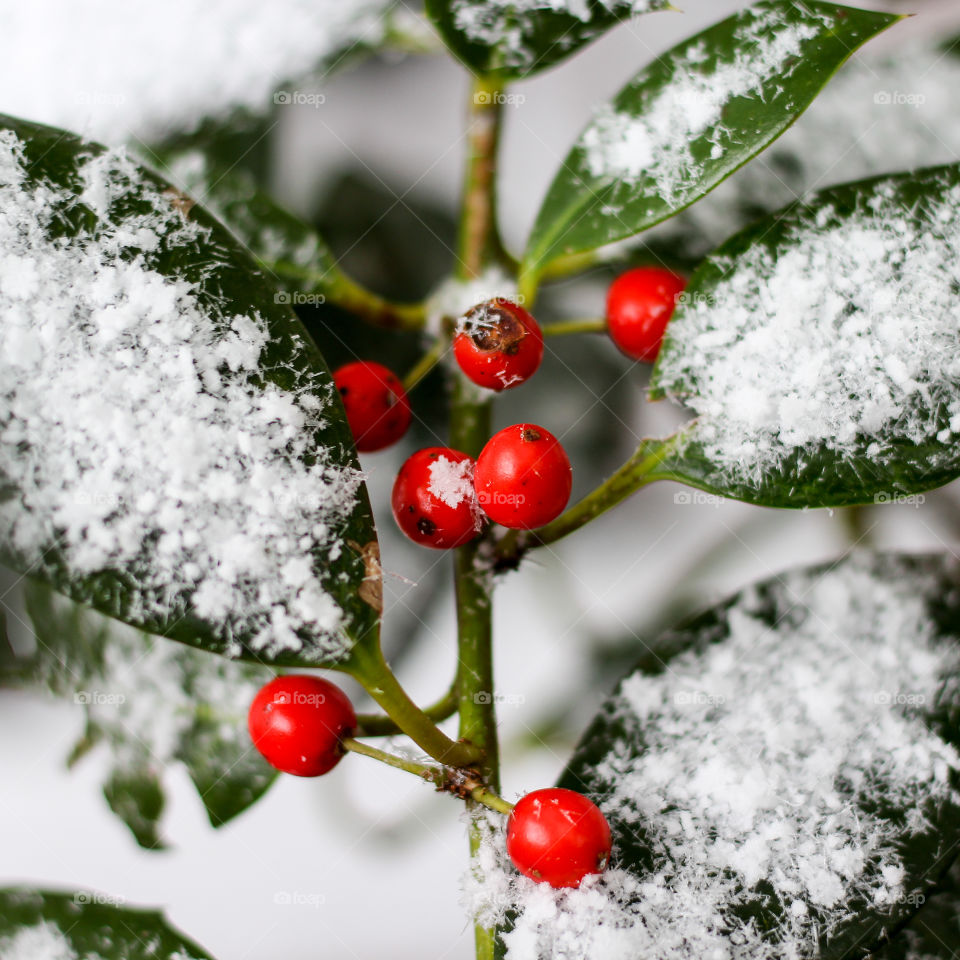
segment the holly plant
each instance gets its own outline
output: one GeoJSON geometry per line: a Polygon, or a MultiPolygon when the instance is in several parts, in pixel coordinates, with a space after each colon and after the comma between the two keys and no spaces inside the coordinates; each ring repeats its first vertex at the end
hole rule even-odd
{"type": "MultiPolygon", "coordinates": [[[[497,225],[498,142],[513,83],[557,65],[620,21],[669,7],[662,0],[426,0],[426,12],[439,39],[471,75],[463,198],[452,270],[421,303],[390,300],[352,278],[319,232],[274,201],[251,170],[196,136],[122,150],[24,119],[0,118],[0,558],[21,577],[33,646],[11,641],[2,665],[5,684],[37,685],[84,704],[88,726],[72,760],[102,741],[113,748],[105,798],[145,848],[161,848],[162,764],[184,763],[216,827],[258,802],[278,776],[320,777],[367,758],[403,770],[450,797],[450,817],[464,811],[471,858],[463,882],[479,958],[637,958],[641,960],[942,960],[956,956],[960,819],[960,592],[949,556],[860,553],[757,584],[657,639],[635,640],[629,670],[588,727],[557,785],[536,784],[515,802],[501,793],[491,624],[496,585],[642,488],[665,479],[681,485],[677,503],[709,495],[782,510],[845,507],[906,499],[960,477],[960,164],[919,168],[807,192],[781,210],[754,209],[712,253],[695,255],[664,225],[711,202],[710,192],[782,136],[856,50],[901,18],[817,0],[763,0],[715,24],[644,66],[592,118],[559,166],[521,252],[507,250],[497,225]],[[642,438],[634,453],[594,489],[558,376],[555,402],[495,431],[493,413],[504,394],[517,404],[559,344],[608,337],[639,373],[651,365],[648,399],[674,401],[685,420],[670,436],[642,438]],[[419,548],[450,556],[456,605],[456,670],[448,691],[427,707],[415,703],[389,665],[379,641],[384,591],[378,531],[394,525],[419,548]],[[551,291],[613,263],[616,271],[591,320],[564,318],[551,291]],[[372,463],[406,436],[433,440],[405,456],[388,503],[369,498],[357,451],[372,463]],[[329,369],[316,304],[381,346],[329,369]],[[132,662],[157,714],[102,702],[132,662]],[[335,678],[356,680],[372,701],[360,713],[335,678]]],[[[208,957],[154,913],[131,910],[99,894],[12,888],[0,892],[0,957],[208,957]]]]}

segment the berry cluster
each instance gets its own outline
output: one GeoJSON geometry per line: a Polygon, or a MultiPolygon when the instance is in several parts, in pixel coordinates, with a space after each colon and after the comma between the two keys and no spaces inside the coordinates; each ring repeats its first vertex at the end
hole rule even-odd
{"type": "MultiPolygon", "coordinates": [[[[404,462],[393,485],[391,505],[398,526],[413,542],[442,550],[462,546],[480,535],[487,521],[524,531],[548,524],[564,511],[572,491],[571,462],[557,438],[542,426],[520,422],[493,434],[475,460],[463,452],[441,445],[418,450],[404,462]]],[[[340,761],[358,724],[349,698],[331,682],[311,676],[283,676],[268,683],[252,702],[247,725],[255,747],[274,768],[300,777],[327,773],[340,761]]],[[[578,887],[587,875],[603,873],[612,849],[611,830],[601,810],[582,793],[552,787],[527,794],[512,809],[507,823],[506,850],[517,869],[528,878],[559,888],[578,887]]],[[[539,368],[544,354],[544,335],[535,318],[518,304],[499,297],[477,305],[458,321],[453,338],[453,354],[462,374],[477,385],[497,392],[523,385],[539,368]]],[[[610,287],[607,299],[606,328],[615,345],[631,359],[654,362],[685,280],[661,268],[637,268],[620,275],[610,287]]],[[[390,370],[375,362],[359,361],[340,367],[333,375],[359,452],[375,452],[396,443],[411,425],[411,406],[402,382],[390,370]]]]}
{"type": "MultiPolygon", "coordinates": [[[[249,710],[248,727],[252,741],[267,762],[280,771],[305,778],[325,774],[338,764],[345,752],[343,741],[352,735],[358,721],[350,700],[340,688],[322,678],[304,675],[276,677],[259,691],[249,710]]],[[[578,886],[587,875],[602,873],[611,855],[611,832],[603,813],[587,797],[567,789],[547,788],[527,794],[514,806],[507,823],[506,850],[517,869],[529,878],[558,888],[578,886]]]]}

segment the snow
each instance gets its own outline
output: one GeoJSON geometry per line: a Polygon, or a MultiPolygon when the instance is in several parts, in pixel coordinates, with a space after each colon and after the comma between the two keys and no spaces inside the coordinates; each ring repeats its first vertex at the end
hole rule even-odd
{"type": "MultiPolygon", "coordinates": [[[[259,382],[259,362],[272,337],[258,312],[234,315],[184,278],[158,273],[157,262],[166,250],[204,244],[210,231],[184,217],[172,196],[142,182],[136,166],[120,151],[84,158],[78,172],[83,201],[101,216],[110,211],[117,223],[100,219],[76,239],[51,239],[52,226],[75,207],[78,199],[26,181],[21,145],[10,131],[0,134],[0,364],[0,470],[16,494],[0,502],[0,540],[28,566],[43,567],[46,552],[57,543],[75,576],[122,568],[134,578],[131,617],[171,623],[188,612],[211,623],[231,654],[239,652],[237,637],[245,637],[268,658],[286,650],[301,650],[309,634],[311,655],[333,659],[347,653],[343,612],[321,583],[314,557],[338,548],[338,531],[354,508],[361,478],[357,470],[336,465],[314,436],[333,393],[317,374],[298,373],[290,390],[259,382]]],[[[211,282],[218,264],[211,257],[211,282]]]]}
{"type": "Polygon", "coordinates": [[[960,58],[955,53],[945,54],[937,37],[934,42],[915,42],[879,56],[868,48],[853,59],[823,90],[808,110],[766,152],[737,172],[701,201],[647,234],[648,238],[669,241],[680,233],[687,256],[701,257],[762,211],[773,211],[793,201],[810,189],[887,173],[954,161],[960,153],[960,129],[953,91],[960,89],[960,58]]]}
{"type": "MultiPolygon", "coordinates": [[[[77,955],[62,932],[51,924],[43,922],[33,926],[21,928],[15,935],[0,938],[0,955],[6,960],[77,960],[77,955]]],[[[98,958],[86,953],[84,960],[98,960],[98,958]]]]}
{"type": "Polygon", "coordinates": [[[168,0],[152,16],[140,5],[117,0],[91,0],[77,5],[60,0],[0,1],[0,112],[71,129],[112,144],[136,137],[155,141],[176,130],[191,129],[207,116],[222,118],[237,107],[263,112],[271,102],[271,96],[284,82],[305,76],[345,48],[359,43],[374,44],[383,38],[382,15],[390,4],[382,0],[280,0],[267,4],[253,0],[168,0]]]}
{"type": "MultiPolygon", "coordinates": [[[[497,48],[498,61],[506,67],[524,70],[534,67],[539,53],[533,42],[538,31],[538,22],[549,15],[561,15],[573,17],[589,25],[596,11],[587,0],[478,0],[453,0],[451,11],[454,26],[471,42],[497,48]]],[[[644,14],[664,7],[664,0],[600,0],[596,6],[606,14],[612,14],[622,17],[644,14]]]]}
{"type": "Polygon", "coordinates": [[[491,830],[465,883],[466,905],[488,923],[501,923],[509,910],[518,912],[512,931],[504,933],[508,960],[628,960],[797,960],[818,955],[818,943],[847,920],[862,897],[882,910],[914,894],[898,847],[902,838],[931,830],[929,819],[943,804],[960,800],[950,782],[960,771],[960,756],[925,719],[957,691],[944,683],[960,666],[957,637],[940,637],[926,605],[943,590],[935,575],[908,571],[898,559],[859,555],[826,570],[796,572],[778,577],[767,594],[748,590],[726,613],[727,638],[674,658],[660,675],[636,673],[626,679],[609,705],[609,716],[624,727],[595,768],[586,770],[590,791],[614,826],[615,836],[640,840],[652,855],[651,871],[640,877],[617,865],[617,846],[609,870],[576,890],[558,891],[523,878],[510,867],[503,852],[503,818],[487,818],[491,830]],[[766,934],[732,910],[753,903],[760,879],[769,885],[766,934]],[[901,822],[880,819],[873,804],[878,798],[908,810],[901,822]]]}
{"type": "MultiPolygon", "coordinates": [[[[845,457],[866,456],[876,463],[887,463],[897,442],[923,443],[934,435],[945,445],[960,433],[960,311],[955,294],[960,283],[960,188],[947,183],[930,185],[928,199],[905,211],[893,180],[882,182],[854,215],[840,217],[826,201],[819,206],[812,225],[792,224],[774,253],[759,242],[734,259],[719,261],[725,276],[707,295],[693,297],[671,323],[656,377],[659,387],[701,415],[692,433],[718,471],[732,479],[753,483],[776,469],[794,450],[820,445],[845,457]]],[[[930,462],[934,466],[939,454],[931,449],[930,462]]]]}
{"type": "Polygon", "coordinates": [[[760,5],[742,13],[743,22],[736,31],[732,59],[714,63],[702,40],[693,42],[674,60],[671,81],[657,93],[646,98],[639,113],[603,106],[580,140],[585,166],[595,179],[634,183],[650,178],[661,200],[675,202],[685,186],[696,180],[704,159],[693,151],[699,140],[705,136],[712,145],[710,160],[722,155],[733,134],[723,123],[723,112],[728,102],[741,97],[762,97],[772,80],[790,75],[803,53],[805,42],[821,32],[811,23],[785,24],[781,10],[760,5]]]}
{"type": "Polygon", "coordinates": [[[469,459],[455,462],[442,455],[430,464],[429,475],[428,492],[449,507],[455,508],[465,501],[475,500],[475,492],[473,484],[473,461],[469,459]]]}

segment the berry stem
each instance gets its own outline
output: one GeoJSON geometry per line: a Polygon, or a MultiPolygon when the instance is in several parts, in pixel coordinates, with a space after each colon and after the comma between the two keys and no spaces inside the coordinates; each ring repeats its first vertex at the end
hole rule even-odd
{"type": "Polygon", "coordinates": [[[312,293],[321,294],[325,300],[357,316],[372,325],[384,329],[416,331],[424,326],[426,313],[424,304],[397,303],[375,294],[337,269],[320,273],[302,267],[288,261],[263,263],[273,273],[307,282],[311,289],[305,295],[312,293]]]}
{"type": "Polygon", "coordinates": [[[409,393],[421,382],[440,361],[449,348],[449,340],[441,334],[433,343],[411,370],[407,373],[403,380],[404,389],[409,393]]]}
{"type": "Polygon", "coordinates": [[[670,478],[670,471],[658,469],[673,451],[679,434],[665,439],[648,439],[643,441],[628,461],[592,492],[549,524],[532,531],[510,530],[495,543],[496,568],[514,568],[524,554],[531,549],[551,544],[576,531],[644,486],[657,480],[670,478]]]}
{"type": "Polygon", "coordinates": [[[606,321],[602,319],[582,319],[557,322],[543,325],[541,329],[544,336],[557,336],[587,333],[604,333],[607,329],[606,321]]]}
{"type": "Polygon", "coordinates": [[[463,795],[465,790],[470,799],[500,813],[508,815],[513,809],[513,805],[482,785],[469,788],[462,787],[463,779],[460,771],[445,767],[437,767],[416,762],[379,749],[354,738],[343,738],[340,743],[344,750],[357,753],[412,774],[435,785],[439,791],[446,792],[456,795],[463,795]]]}
{"type": "MultiPolygon", "coordinates": [[[[358,714],[356,736],[361,737],[374,737],[398,735],[402,732],[395,722],[388,716],[380,714],[358,714]]],[[[435,703],[423,708],[422,712],[436,723],[440,723],[455,714],[459,704],[456,679],[448,691],[435,703]]]]}
{"type": "Polygon", "coordinates": [[[379,647],[371,649],[355,650],[350,672],[364,687],[370,695],[396,724],[401,731],[408,736],[429,755],[445,765],[457,767],[470,767],[475,765],[483,755],[483,745],[453,741],[437,727],[436,723],[412,701],[387,664],[379,647]]]}

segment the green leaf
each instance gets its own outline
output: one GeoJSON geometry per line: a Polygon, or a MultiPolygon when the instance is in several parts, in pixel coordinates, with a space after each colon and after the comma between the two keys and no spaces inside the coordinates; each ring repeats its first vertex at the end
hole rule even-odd
{"type": "Polygon", "coordinates": [[[23,587],[24,605],[36,637],[35,649],[5,664],[0,678],[7,683],[42,689],[82,706],[87,716],[86,730],[71,758],[71,764],[96,744],[106,742],[112,759],[103,792],[112,810],[126,823],[142,847],[164,848],[160,827],[164,806],[163,782],[168,769],[183,762],[215,828],[225,823],[255,803],[273,783],[276,773],[251,745],[246,730],[246,709],[261,686],[275,675],[265,667],[235,662],[139,631],[62,597],[40,582],[26,580],[23,587]]]}
{"type": "MultiPolygon", "coordinates": [[[[241,168],[212,160],[208,154],[195,149],[169,152],[155,158],[165,176],[186,194],[195,199],[229,228],[277,285],[289,290],[314,289],[332,284],[342,276],[334,256],[321,236],[308,224],[281,206],[257,184],[253,174],[241,168]]],[[[279,294],[280,302],[303,304],[322,302],[323,297],[301,298],[279,294]]]]}
{"type": "Polygon", "coordinates": [[[6,175],[0,209],[22,232],[13,256],[28,279],[33,269],[57,273],[57,282],[5,288],[0,300],[0,336],[3,340],[0,458],[0,557],[15,569],[44,579],[66,595],[135,626],[219,653],[272,663],[347,666],[354,644],[376,642],[380,613],[360,586],[378,571],[370,564],[377,538],[349,427],[326,364],[288,304],[241,246],[212,216],[165,181],[127,158],[54,129],[8,118],[0,120],[0,150],[6,175]],[[53,325],[42,343],[38,317],[53,325]]]}
{"type": "Polygon", "coordinates": [[[637,15],[665,9],[670,6],[668,0],[575,0],[546,4],[535,4],[525,0],[426,0],[426,10],[451,52],[477,74],[495,74],[504,80],[522,78],[543,70],[570,56],[618,23],[637,15]]]}
{"type": "Polygon", "coordinates": [[[898,20],[897,16],[853,9],[831,3],[767,0],[728,18],[668,52],[638,74],[587,127],[563,163],[545,198],[529,239],[523,265],[524,275],[536,278],[548,263],[561,256],[591,250],[632,236],[673,215],[698,200],[773,141],[803,112],[838,68],[857,47],[898,20]]]}
{"type": "Polygon", "coordinates": [[[960,202],[960,166],[950,166],[836,187],[758,222],[723,245],[695,273],[668,328],[651,384],[654,399],[667,395],[693,408],[700,416],[680,433],[659,474],[726,496],[775,507],[833,506],[898,500],[937,487],[960,475],[960,451],[952,431],[960,424],[960,370],[954,360],[960,347],[955,318],[960,250],[955,224],[960,202]]]}
{"type": "Polygon", "coordinates": [[[960,686],[960,600],[954,587],[958,564],[946,557],[861,554],[827,565],[787,572],[743,592],[660,639],[602,707],[560,780],[560,786],[589,793],[605,812],[614,833],[613,857],[606,873],[585,891],[545,891],[502,866],[488,882],[498,898],[508,889],[515,913],[500,933],[504,941],[538,945],[538,956],[685,958],[730,955],[775,960],[802,955],[827,960],[860,959],[913,914],[948,869],[960,845],[960,686]]]}
{"type": "Polygon", "coordinates": [[[70,893],[54,892],[21,887],[0,890],[0,957],[67,958],[81,957],[85,960],[186,960],[212,960],[212,956],[171,927],[160,912],[125,906],[124,898],[85,891],[70,893]]]}

